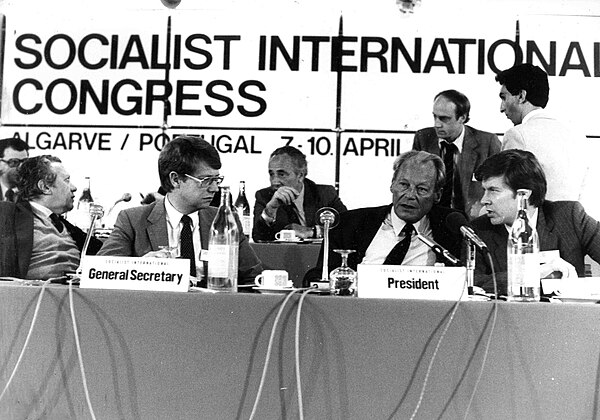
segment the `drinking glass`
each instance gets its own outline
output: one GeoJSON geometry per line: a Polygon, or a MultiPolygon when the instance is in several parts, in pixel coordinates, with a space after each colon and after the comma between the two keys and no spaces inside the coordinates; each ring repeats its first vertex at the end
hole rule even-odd
{"type": "Polygon", "coordinates": [[[342,258],[342,262],[341,266],[331,271],[329,276],[330,282],[330,294],[342,296],[356,296],[356,285],[357,275],[356,271],[349,267],[347,263],[349,253],[350,254],[356,252],[355,250],[347,250],[335,249],[334,252],[339,253],[342,258]]]}

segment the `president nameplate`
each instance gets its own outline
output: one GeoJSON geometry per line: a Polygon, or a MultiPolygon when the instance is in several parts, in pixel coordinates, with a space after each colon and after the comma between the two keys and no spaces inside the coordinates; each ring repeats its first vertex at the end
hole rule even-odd
{"type": "Polygon", "coordinates": [[[414,299],[439,300],[458,300],[462,295],[467,297],[466,268],[462,267],[401,266],[389,265],[370,265],[360,264],[357,269],[358,281],[358,297],[367,298],[414,299]]]}
{"type": "Polygon", "coordinates": [[[81,266],[82,270],[80,282],[80,288],[139,290],[165,291],[176,292],[187,292],[189,288],[189,261],[185,259],[151,258],[119,257],[109,256],[85,256],[81,266]]]}

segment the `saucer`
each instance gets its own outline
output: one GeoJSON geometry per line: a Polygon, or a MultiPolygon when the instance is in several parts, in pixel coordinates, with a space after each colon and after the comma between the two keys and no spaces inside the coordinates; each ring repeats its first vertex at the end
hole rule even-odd
{"type": "Polygon", "coordinates": [[[275,242],[282,243],[297,243],[302,242],[302,240],[301,238],[297,238],[293,240],[277,239],[276,238],[275,242]]]}
{"type": "Polygon", "coordinates": [[[272,287],[254,286],[253,289],[261,293],[270,294],[275,294],[288,293],[294,290],[297,290],[293,287],[272,287]]]}

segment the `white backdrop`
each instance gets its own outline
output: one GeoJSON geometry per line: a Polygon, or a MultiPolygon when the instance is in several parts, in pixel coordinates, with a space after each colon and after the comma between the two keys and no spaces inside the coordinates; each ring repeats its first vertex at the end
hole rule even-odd
{"type": "MultiPolygon", "coordinates": [[[[223,173],[235,193],[239,180],[245,180],[251,206],[255,190],[268,185],[267,162],[270,151],[289,142],[308,155],[310,178],[321,183],[339,183],[340,195],[350,209],[390,202],[389,184],[394,156],[410,148],[414,130],[431,125],[431,99],[441,90],[454,88],[468,95],[472,105],[470,126],[502,134],[511,124],[499,111],[498,84],[494,80],[494,68],[503,69],[512,66],[516,55],[510,44],[517,41],[527,61],[529,51],[538,48],[553,70],[549,110],[570,121],[590,138],[590,145],[595,147],[600,132],[596,126],[595,98],[599,95],[600,49],[597,39],[599,5],[592,1],[572,1],[566,11],[562,1],[544,2],[543,17],[533,1],[464,1],[424,0],[411,16],[401,13],[393,0],[361,1],[254,1],[184,2],[176,9],[166,9],[157,1],[58,2],[0,1],[5,29],[1,83],[0,137],[19,135],[33,147],[31,155],[50,153],[61,157],[81,188],[85,176],[91,176],[93,197],[108,207],[125,192],[131,192],[137,204],[140,194],[156,190],[159,184],[156,167],[157,156],[165,140],[182,133],[202,135],[222,151],[223,173]],[[99,111],[90,97],[81,100],[82,85],[91,87],[102,105],[99,111]],[[165,116],[163,100],[147,101],[151,95],[167,97],[171,112],[165,116]],[[343,42],[335,46],[342,22],[343,42]],[[175,66],[167,72],[164,66],[167,59],[175,66]],[[340,53],[342,72],[334,66],[340,53]],[[271,45],[276,63],[271,70],[271,45]],[[174,90],[165,91],[165,80],[174,90]],[[397,46],[401,41],[406,57],[397,46]],[[98,64],[88,69],[83,63],[98,64]],[[339,137],[340,155],[335,149],[339,137]]],[[[529,60],[540,65],[535,53],[529,60]]]]}

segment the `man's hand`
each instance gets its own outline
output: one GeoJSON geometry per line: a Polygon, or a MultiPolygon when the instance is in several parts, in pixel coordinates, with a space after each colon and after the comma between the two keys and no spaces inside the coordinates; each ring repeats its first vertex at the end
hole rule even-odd
{"type": "Polygon", "coordinates": [[[280,186],[275,192],[273,196],[270,201],[266,205],[265,210],[267,214],[271,217],[275,217],[278,208],[283,205],[289,205],[298,197],[299,193],[296,189],[286,186],[280,186]]]}
{"type": "Polygon", "coordinates": [[[312,227],[303,226],[299,224],[293,223],[292,224],[288,224],[284,229],[293,229],[295,232],[297,237],[304,239],[311,238],[313,237],[314,232],[312,227]]]}
{"type": "Polygon", "coordinates": [[[540,278],[545,278],[554,272],[562,272],[562,278],[566,278],[570,277],[577,278],[578,275],[574,266],[569,263],[561,258],[557,258],[551,261],[540,265],[540,278]]]}
{"type": "Polygon", "coordinates": [[[102,206],[98,204],[92,203],[90,203],[89,210],[90,217],[91,216],[97,216],[97,218],[102,218],[104,214],[104,211],[102,206]]]}

